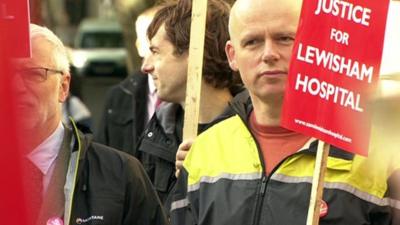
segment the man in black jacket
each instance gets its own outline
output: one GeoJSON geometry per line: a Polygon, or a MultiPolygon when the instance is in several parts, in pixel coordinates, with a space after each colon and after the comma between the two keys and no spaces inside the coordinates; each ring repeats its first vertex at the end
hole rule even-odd
{"type": "MultiPolygon", "coordinates": [[[[139,71],[136,71],[120,83],[110,88],[106,96],[104,109],[95,137],[96,141],[106,145],[123,151],[135,156],[136,154],[136,146],[139,138],[145,128],[146,124],[154,113],[157,96],[156,96],[154,84],[150,76],[139,71]]],[[[139,56],[144,57],[146,51],[149,51],[148,47],[148,43],[146,35],[146,30],[158,8],[157,5],[142,12],[137,19],[135,25],[137,35],[136,46],[139,56]]]]}
{"type": "Polygon", "coordinates": [[[24,151],[23,177],[27,208],[31,224],[105,224],[109,225],[148,224],[168,224],[158,198],[151,184],[139,162],[131,156],[102,145],[92,142],[90,136],[86,136],[78,130],[74,124],[72,130],[61,123],[61,106],[68,96],[70,79],[68,60],[62,43],[51,31],[46,28],[31,24],[30,29],[32,48],[32,57],[15,59],[16,74],[13,81],[15,91],[18,99],[17,103],[20,132],[18,138],[19,143],[24,151]]]}
{"type": "Polygon", "coordinates": [[[138,71],[120,83],[110,88],[106,96],[104,110],[96,133],[95,140],[106,145],[123,151],[134,156],[136,153],[135,147],[138,140],[144,129],[148,112],[147,107],[147,98],[149,93],[148,80],[148,75],[142,73],[138,71]]]}
{"type": "MultiPolygon", "coordinates": [[[[188,55],[192,2],[191,0],[169,1],[158,11],[148,29],[147,35],[150,41],[150,53],[145,57],[142,67],[142,71],[151,75],[157,88],[157,94],[160,99],[170,103],[163,103],[151,120],[138,146],[138,158],[143,164],[159,195],[162,202],[169,208],[168,197],[176,181],[175,172],[175,162],[177,149],[182,140],[183,114],[183,109],[185,102],[188,55]]],[[[227,107],[232,98],[232,91],[236,93],[234,89],[235,77],[229,66],[227,58],[224,52],[224,46],[229,37],[228,30],[228,21],[230,6],[222,0],[209,0],[208,4],[205,42],[201,101],[199,115],[199,132],[204,131],[212,124],[228,115],[227,107]]]]}

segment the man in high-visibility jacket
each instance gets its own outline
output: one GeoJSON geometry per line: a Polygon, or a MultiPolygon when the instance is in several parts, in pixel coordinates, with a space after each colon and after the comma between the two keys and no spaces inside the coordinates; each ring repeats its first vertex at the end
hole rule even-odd
{"type": "MultiPolygon", "coordinates": [[[[237,0],[231,11],[229,24],[231,40],[226,43],[226,52],[232,69],[240,72],[243,81],[249,92],[249,100],[247,104],[232,104],[236,115],[217,123],[199,136],[191,146],[189,141],[181,145],[178,154],[192,146],[183,164],[171,208],[171,220],[173,224],[241,225],[252,224],[291,225],[306,224],[317,145],[317,141],[312,138],[280,127],[280,117],[286,80],[299,18],[301,6],[301,0],[237,0]]],[[[320,224],[326,225],[399,224],[400,197],[398,191],[400,184],[400,156],[377,141],[370,148],[369,157],[365,157],[354,155],[332,146],[328,160],[320,219],[320,224]]]]}

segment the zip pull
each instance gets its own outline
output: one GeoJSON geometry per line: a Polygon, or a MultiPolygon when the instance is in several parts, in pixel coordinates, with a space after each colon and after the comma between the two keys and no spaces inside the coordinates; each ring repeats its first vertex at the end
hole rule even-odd
{"type": "Polygon", "coordinates": [[[262,180],[260,192],[261,196],[264,196],[266,189],[267,177],[264,175],[263,174],[262,180]]]}

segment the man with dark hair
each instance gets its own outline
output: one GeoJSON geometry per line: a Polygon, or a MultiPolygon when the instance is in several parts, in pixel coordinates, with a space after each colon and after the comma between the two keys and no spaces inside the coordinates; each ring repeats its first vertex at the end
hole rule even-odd
{"type": "MultiPolygon", "coordinates": [[[[138,147],[139,155],[138,157],[143,164],[158,192],[161,200],[165,202],[176,180],[175,173],[175,162],[177,149],[182,140],[183,114],[183,109],[185,101],[188,61],[188,52],[190,36],[191,14],[192,4],[191,0],[169,1],[158,11],[148,29],[148,37],[150,41],[150,53],[145,57],[142,67],[142,71],[151,75],[155,83],[158,97],[162,100],[171,103],[163,103],[151,120],[138,147]]],[[[234,85],[234,75],[230,69],[227,58],[224,52],[224,46],[229,37],[228,30],[228,20],[230,8],[228,4],[221,0],[208,0],[206,33],[205,42],[201,102],[199,118],[199,132],[203,131],[212,124],[230,114],[226,109],[232,98],[232,93],[235,94],[234,85]]]]}

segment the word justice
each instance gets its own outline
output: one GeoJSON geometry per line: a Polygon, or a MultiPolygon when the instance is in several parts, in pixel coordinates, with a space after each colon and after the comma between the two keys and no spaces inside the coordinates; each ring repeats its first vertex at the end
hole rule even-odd
{"type": "Polygon", "coordinates": [[[371,15],[371,9],[363,7],[359,5],[355,5],[349,2],[344,1],[340,0],[319,0],[317,8],[314,13],[318,15],[322,13],[331,14],[334,16],[339,16],[343,19],[345,19],[365,26],[369,26],[371,15]]]}

